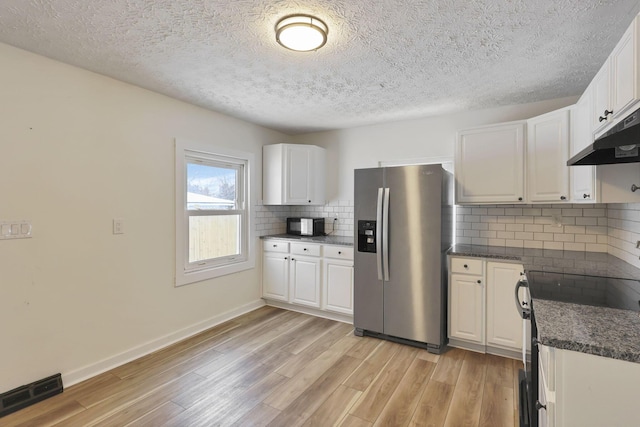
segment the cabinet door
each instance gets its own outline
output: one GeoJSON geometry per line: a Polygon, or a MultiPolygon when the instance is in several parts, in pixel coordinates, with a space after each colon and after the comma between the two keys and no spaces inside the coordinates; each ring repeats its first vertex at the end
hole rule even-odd
{"type": "Polygon", "coordinates": [[[325,259],[324,263],[323,292],[323,308],[326,310],[352,315],[353,311],[353,263],[349,261],[345,261],[325,259]]]}
{"type": "MultiPolygon", "coordinates": [[[[576,104],[571,112],[570,152],[569,157],[573,156],[585,148],[593,142],[593,134],[591,130],[590,116],[591,108],[591,91],[586,91],[576,104]]],[[[597,198],[595,183],[595,166],[573,166],[568,167],[570,174],[570,180],[571,202],[576,203],[592,203],[596,202],[597,198]]]]}
{"type": "Polygon", "coordinates": [[[514,302],[514,289],[523,271],[522,265],[506,263],[487,262],[487,285],[486,289],[487,299],[487,344],[495,345],[521,351],[523,338],[522,321],[514,302]]]}
{"type": "Polygon", "coordinates": [[[528,138],[527,143],[527,166],[528,200],[532,202],[556,202],[569,201],[569,170],[566,164],[569,148],[569,125],[570,109],[562,109],[544,115],[533,118],[527,121],[528,138]]]}
{"type": "Polygon", "coordinates": [[[524,124],[519,122],[463,131],[458,134],[455,157],[456,203],[469,203],[520,202],[524,200],[524,124]]]}
{"type": "Polygon", "coordinates": [[[637,32],[638,18],[637,17],[625,33],[610,56],[610,63],[612,76],[611,83],[611,104],[614,112],[613,117],[621,117],[626,111],[638,98],[638,79],[639,79],[637,63],[638,59],[637,53],[638,49],[637,36],[637,32]]]}
{"type": "Polygon", "coordinates": [[[484,301],[485,297],[482,276],[472,276],[468,275],[452,274],[450,282],[449,336],[451,337],[484,344],[484,301]]]}
{"type": "Polygon", "coordinates": [[[290,266],[291,294],[290,302],[313,307],[320,307],[320,259],[308,257],[292,256],[290,266]]]}
{"type": "Polygon", "coordinates": [[[610,99],[610,71],[609,60],[607,60],[593,80],[587,90],[590,90],[593,98],[593,109],[591,117],[591,127],[594,132],[595,133],[608,124],[608,122],[613,118],[610,99]]]}
{"type": "Polygon", "coordinates": [[[263,256],[263,296],[270,299],[288,301],[289,297],[289,255],[285,253],[269,253],[265,252],[263,256]]]}
{"type": "Polygon", "coordinates": [[[599,192],[602,203],[635,203],[640,202],[640,190],[634,192],[631,190],[632,185],[640,186],[640,165],[637,163],[630,163],[626,164],[602,165],[597,166],[597,173],[600,186],[599,192]]]}
{"type": "Polygon", "coordinates": [[[312,169],[311,155],[309,147],[290,145],[285,145],[285,159],[286,163],[285,168],[285,204],[308,204],[311,202],[310,197],[310,169],[312,169]]]}

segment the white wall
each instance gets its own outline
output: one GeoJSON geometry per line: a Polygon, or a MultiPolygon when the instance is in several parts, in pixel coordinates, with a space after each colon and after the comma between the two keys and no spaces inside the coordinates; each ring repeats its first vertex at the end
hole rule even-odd
{"type": "Polygon", "coordinates": [[[437,117],[403,121],[370,126],[300,135],[294,137],[294,142],[318,145],[327,148],[328,179],[327,184],[327,200],[353,200],[353,170],[358,168],[377,167],[379,161],[409,160],[414,158],[437,157],[453,157],[456,132],[461,129],[488,124],[525,119],[575,103],[577,96],[527,104],[460,113],[437,117]]]}
{"type": "Polygon", "coordinates": [[[259,268],[188,286],[174,288],[174,137],[211,142],[211,148],[226,147],[255,153],[254,204],[261,196],[261,145],[288,141],[287,136],[36,55],[0,43],[0,221],[27,219],[33,221],[33,239],[0,241],[0,393],[60,371],[66,385],[215,322],[231,314],[259,305],[259,268]],[[125,218],[125,235],[112,235],[112,218],[125,218]]]}

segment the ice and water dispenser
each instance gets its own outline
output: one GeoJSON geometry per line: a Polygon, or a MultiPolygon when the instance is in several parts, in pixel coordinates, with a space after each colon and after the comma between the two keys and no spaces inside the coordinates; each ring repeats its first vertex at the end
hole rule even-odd
{"type": "Polygon", "coordinates": [[[358,220],[358,252],[367,252],[376,253],[376,221],[370,220],[358,220]]]}

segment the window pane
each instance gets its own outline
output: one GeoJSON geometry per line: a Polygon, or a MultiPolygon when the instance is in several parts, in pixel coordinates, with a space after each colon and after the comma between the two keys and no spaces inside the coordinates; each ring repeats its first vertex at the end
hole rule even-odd
{"type": "Polygon", "coordinates": [[[215,166],[199,163],[187,163],[187,210],[208,210],[212,209],[216,210],[237,209],[237,194],[239,175],[239,167],[229,166],[230,167],[219,166],[215,166]]]}
{"type": "Polygon", "coordinates": [[[240,254],[240,229],[241,215],[216,215],[212,216],[189,216],[189,263],[223,257],[231,256],[240,254]]]}

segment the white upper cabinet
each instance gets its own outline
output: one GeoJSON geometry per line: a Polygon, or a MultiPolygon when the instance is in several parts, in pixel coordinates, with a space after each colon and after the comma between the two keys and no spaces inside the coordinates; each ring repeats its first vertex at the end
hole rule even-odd
{"type": "MultiPolygon", "coordinates": [[[[585,148],[593,142],[593,135],[590,124],[592,96],[590,91],[586,91],[575,105],[571,112],[570,129],[570,144],[569,157],[573,156],[585,148]]],[[[595,166],[569,166],[571,201],[573,203],[594,203],[597,199],[595,180],[595,166]]]]}
{"type": "Polygon", "coordinates": [[[629,107],[639,99],[640,84],[639,80],[640,76],[638,64],[639,58],[638,52],[640,44],[638,41],[638,30],[639,20],[636,18],[623,36],[610,56],[611,80],[611,104],[614,118],[622,117],[627,111],[629,107]]]}
{"type": "Polygon", "coordinates": [[[640,98],[640,69],[639,65],[640,57],[639,53],[640,45],[638,41],[639,33],[639,18],[636,17],[589,86],[588,90],[593,98],[593,107],[591,119],[591,128],[595,134],[600,134],[622,119],[636,103],[640,98]]]}
{"type": "Polygon", "coordinates": [[[596,75],[587,90],[591,91],[592,100],[591,129],[596,132],[604,128],[613,118],[613,111],[611,106],[610,75],[610,70],[609,61],[607,61],[596,75]]]}
{"type": "Polygon", "coordinates": [[[459,132],[456,144],[455,162],[456,178],[456,203],[516,203],[524,201],[524,122],[513,122],[492,126],[488,126],[459,132]]]}
{"type": "Polygon", "coordinates": [[[569,170],[566,164],[569,150],[569,126],[570,110],[566,108],[532,118],[527,121],[527,168],[528,202],[564,202],[569,200],[569,170]]]}
{"type": "Polygon", "coordinates": [[[326,158],[325,149],[311,145],[282,144],[263,146],[263,204],[268,205],[325,205],[325,168],[326,158]]]}

